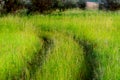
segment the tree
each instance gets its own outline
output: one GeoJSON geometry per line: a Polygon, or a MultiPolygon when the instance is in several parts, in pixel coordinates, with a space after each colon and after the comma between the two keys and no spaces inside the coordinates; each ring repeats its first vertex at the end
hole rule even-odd
{"type": "Polygon", "coordinates": [[[53,0],[53,4],[54,2],[53,7],[54,8],[56,8],[60,10],[60,11],[64,11],[64,10],[69,8],[73,8],[77,7],[77,4],[78,0],[53,0]]]}
{"type": "Polygon", "coordinates": [[[78,7],[82,9],[85,9],[86,5],[86,0],[79,0],[78,3],[78,7]]]}
{"type": "Polygon", "coordinates": [[[4,0],[4,7],[2,7],[6,10],[4,11],[8,13],[10,12],[13,12],[23,7],[21,1],[22,0],[4,0]]]}
{"type": "Polygon", "coordinates": [[[79,0],[66,0],[65,2],[65,6],[67,9],[70,8],[74,8],[78,7],[78,3],[77,5],[78,1],[79,0]]]}
{"type": "Polygon", "coordinates": [[[109,5],[109,9],[112,10],[116,10],[120,9],[120,0],[107,0],[107,1],[109,5]]]}
{"type": "Polygon", "coordinates": [[[65,4],[64,0],[52,0],[53,4],[52,5],[52,9],[59,9],[60,11],[64,11],[65,9],[65,4]]]}
{"type": "Polygon", "coordinates": [[[42,13],[47,10],[51,9],[52,5],[52,0],[31,0],[32,3],[34,8],[32,8],[36,11],[38,11],[42,13]]]}

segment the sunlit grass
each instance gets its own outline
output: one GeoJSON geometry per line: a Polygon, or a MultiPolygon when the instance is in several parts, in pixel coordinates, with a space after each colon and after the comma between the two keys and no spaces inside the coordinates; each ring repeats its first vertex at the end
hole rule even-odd
{"type": "Polygon", "coordinates": [[[120,32],[120,16],[119,12],[113,12],[91,11],[87,11],[70,10],[60,13],[54,13],[47,15],[41,15],[21,16],[23,17],[9,15],[0,19],[0,75],[0,79],[6,80],[11,79],[11,80],[16,79],[21,79],[21,75],[25,80],[33,79],[34,80],[76,80],[81,79],[79,80],[88,79],[111,80],[119,80],[120,78],[119,73],[120,75],[120,61],[119,63],[120,55],[120,36],[119,38],[120,32]],[[32,61],[34,60],[39,60],[37,61],[32,61]],[[38,58],[39,59],[34,59],[34,58],[38,58]],[[35,69],[36,70],[31,70],[31,69],[35,69]],[[37,55],[36,57],[34,56],[37,55]]]}

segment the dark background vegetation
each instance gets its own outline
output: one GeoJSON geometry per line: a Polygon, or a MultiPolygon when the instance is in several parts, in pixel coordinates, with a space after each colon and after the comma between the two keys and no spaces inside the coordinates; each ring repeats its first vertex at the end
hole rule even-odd
{"type": "MultiPolygon", "coordinates": [[[[46,12],[44,11],[49,11],[51,12],[57,9],[60,11],[63,11],[69,8],[74,8],[78,7],[82,9],[85,9],[85,5],[86,7],[85,2],[88,0],[0,0],[0,12],[3,13],[12,13],[10,12],[14,13],[20,10],[23,10],[24,9],[28,15],[30,12],[34,12],[36,11],[42,13],[46,12]]],[[[120,0],[99,0],[97,1],[100,5],[99,9],[100,7],[100,9],[109,10],[116,11],[114,10],[119,10],[120,8],[120,0]]],[[[93,1],[91,0],[90,0],[88,1],[93,1]]]]}

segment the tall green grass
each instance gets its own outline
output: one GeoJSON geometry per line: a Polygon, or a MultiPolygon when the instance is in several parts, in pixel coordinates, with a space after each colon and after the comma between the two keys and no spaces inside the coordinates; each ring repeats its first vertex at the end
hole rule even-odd
{"type": "Polygon", "coordinates": [[[84,58],[82,49],[81,45],[78,45],[75,41],[74,42],[72,38],[64,35],[64,33],[62,36],[62,33],[54,32],[50,33],[52,32],[48,32],[43,34],[44,35],[51,35],[53,42],[53,44],[52,49],[49,50],[43,63],[42,68],[38,69],[38,72],[36,72],[35,79],[36,80],[74,80],[81,79],[81,80],[85,78],[86,74],[84,73],[88,72],[86,70],[86,66],[84,58]]]}
{"type": "Polygon", "coordinates": [[[37,36],[35,32],[34,34],[34,30],[30,29],[30,27],[25,29],[24,27],[22,31],[21,28],[22,30],[23,25],[20,23],[19,22],[19,18],[8,17],[6,18],[2,18],[0,21],[1,25],[0,30],[1,31],[0,34],[0,80],[11,80],[15,79],[16,80],[23,79],[29,76],[27,75],[28,71],[28,63],[30,63],[31,62],[33,57],[37,54],[38,50],[42,47],[42,42],[39,41],[41,41],[37,36]],[[18,21],[16,21],[17,19],[18,21]],[[21,29],[19,29],[20,27],[21,29]]]}
{"type": "Polygon", "coordinates": [[[9,15],[0,19],[0,27],[1,25],[0,32],[0,79],[2,80],[6,80],[10,79],[11,80],[15,79],[20,80],[20,79],[31,80],[29,79],[38,80],[92,80],[96,79],[101,80],[119,80],[120,78],[119,73],[120,75],[120,64],[119,60],[120,56],[120,45],[119,47],[120,41],[120,25],[119,20],[120,22],[120,16],[119,12],[113,12],[91,11],[86,11],[70,10],[62,13],[54,13],[47,15],[38,15],[24,16],[22,17],[9,15]]]}
{"type": "Polygon", "coordinates": [[[120,72],[119,63],[119,52],[120,54],[119,47],[120,49],[119,43],[120,39],[119,37],[120,31],[119,27],[120,23],[118,23],[120,18],[120,14],[116,12],[117,13],[109,12],[97,12],[85,11],[78,13],[77,14],[68,12],[67,14],[66,12],[60,15],[58,14],[49,15],[45,16],[39,15],[32,16],[31,20],[29,21],[33,22],[33,25],[38,27],[40,30],[49,31],[55,31],[62,32],[66,34],[70,35],[81,41],[85,41],[89,43],[90,42],[96,45],[93,45],[94,48],[92,53],[89,54],[93,55],[91,54],[94,53],[93,54],[97,55],[94,57],[97,58],[98,62],[96,65],[97,66],[94,71],[93,71],[96,79],[107,80],[111,79],[118,80],[119,78],[119,70],[120,72]]]}

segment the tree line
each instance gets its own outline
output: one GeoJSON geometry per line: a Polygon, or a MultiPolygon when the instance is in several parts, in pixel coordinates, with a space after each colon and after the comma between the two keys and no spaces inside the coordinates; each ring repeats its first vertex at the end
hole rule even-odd
{"type": "MultiPolygon", "coordinates": [[[[0,12],[3,13],[7,13],[14,12],[21,9],[26,9],[27,11],[27,13],[33,12],[35,11],[39,11],[37,12],[43,13],[45,11],[49,11],[47,10],[52,11],[58,9],[61,11],[63,11],[69,8],[74,8],[78,7],[82,9],[85,9],[85,2],[88,0],[0,0],[0,12]]],[[[109,10],[116,10],[120,9],[120,0],[98,0],[98,1],[100,5],[101,10],[103,8],[105,8],[109,10]]]]}

